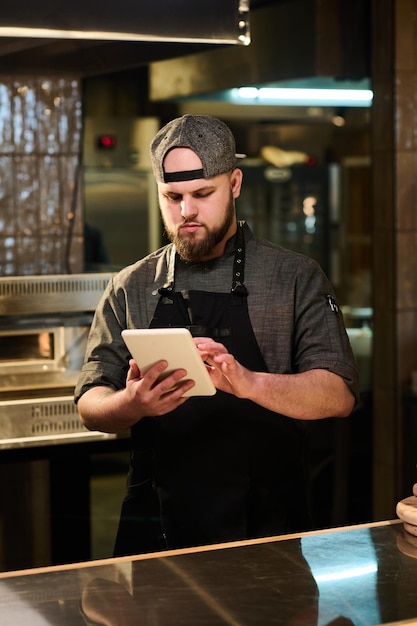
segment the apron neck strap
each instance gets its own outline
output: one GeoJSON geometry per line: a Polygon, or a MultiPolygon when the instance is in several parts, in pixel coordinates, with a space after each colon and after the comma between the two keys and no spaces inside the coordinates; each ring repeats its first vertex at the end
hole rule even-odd
{"type": "Polygon", "coordinates": [[[233,267],[233,280],[231,290],[232,293],[239,296],[246,296],[248,292],[244,284],[245,247],[245,243],[243,227],[243,222],[238,222],[236,245],[233,267]]]}
{"type": "Polygon", "coordinates": [[[158,289],[159,295],[169,297],[174,291],[174,284],[175,264],[176,250],[174,245],[172,245],[169,254],[168,264],[167,277],[165,284],[160,288],[158,289]]]}

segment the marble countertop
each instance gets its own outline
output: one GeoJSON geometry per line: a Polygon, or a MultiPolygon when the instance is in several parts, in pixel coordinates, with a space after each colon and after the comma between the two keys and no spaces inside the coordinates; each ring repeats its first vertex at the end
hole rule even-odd
{"type": "Polygon", "coordinates": [[[407,534],[399,520],[395,520],[302,534],[131,557],[4,573],[0,573],[0,622],[2,626],[28,624],[32,626],[102,624],[109,626],[262,626],[266,625],[317,626],[366,626],[397,623],[417,624],[417,538],[407,534]]]}

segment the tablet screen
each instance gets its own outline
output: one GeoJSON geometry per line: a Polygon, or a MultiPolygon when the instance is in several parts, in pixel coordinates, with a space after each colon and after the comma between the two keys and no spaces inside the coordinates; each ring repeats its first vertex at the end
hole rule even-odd
{"type": "Polygon", "coordinates": [[[161,360],[168,360],[168,367],[163,376],[167,375],[177,369],[184,368],[187,372],[186,379],[191,379],[195,382],[195,386],[183,395],[188,396],[201,396],[214,395],[216,390],[205,365],[200,355],[190,332],[184,328],[168,328],[156,329],[128,329],[122,331],[122,336],[132,356],[135,360],[143,375],[156,363],[161,360]]]}

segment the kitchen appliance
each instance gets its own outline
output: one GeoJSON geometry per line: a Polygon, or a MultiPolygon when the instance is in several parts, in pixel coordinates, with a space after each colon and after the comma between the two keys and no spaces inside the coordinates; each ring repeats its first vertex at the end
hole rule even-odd
{"type": "Polygon", "coordinates": [[[111,434],[89,431],[81,424],[73,398],[74,388],[83,362],[87,338],[96,306],[112,274],[85,274],[5,277],[0,278],[0,449],[96,440],[115,438],[111,434]]]}
{"type": "Polygon", "coordinates": [[[316,259],[335,284],[338,280],[335,276],[335,260],[337,253],[334,238],[337,233],[339,223],[340,187],[338,166],[306,165],[296,165],[289,167],[278,167],[266,164],[246,164],[244,160],[240,166],[245,178],[237,205],[238,217],[247,221],[256,235],[295,251],[316,259]]]}
{"type": "Polygon", "coordinates": [[[115,271],[138,260],[150,252],[160,247],[162,226],[157,196],[157,188],[152,171],[149,152],[150,142],[160,127],[160,120],[155,117],[87,117],[84,120],[83,153],[83,198],[86,245],[86,271],[103,272],[115,271]],[[101,239],[100,253],[90,245],[92,235],[101,239]]]}

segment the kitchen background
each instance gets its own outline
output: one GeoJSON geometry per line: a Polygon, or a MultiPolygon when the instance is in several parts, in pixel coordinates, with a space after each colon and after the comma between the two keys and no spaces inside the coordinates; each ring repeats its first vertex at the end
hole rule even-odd
{"type": "MultiPolygon", "coordinates": [[[[417,289],[414,113],[411,106],[416,71],[414,1],[386,0],[382,3],[360,0],[348,3],[320,0],[251,2],[249,46],[203,42],[178,43],[40,41],[0,38],[0,178],[0,274],[4,290],[17,277],[110,273],[164,243],[146,147],[155,130],[174,116],[187,112],[216,114],[230,124],[237,138],[239,152],[246,153],[244,190],[238,204],[239,216],[248,220],[258,234],[318,258],[334,283],[360,367],[363,402],[351,419],[318,424],[313,436],[312,471],[312,501],[318,527],[394,517],[396,500],[409,494],[416,477],[415,396],[411,391],[411,372],[417,368],[417,289]],[[348,80],[373,87],[373,107],[342,107],[233,104],[226,99],[224,90],[249,85],[267,85],[297,80],[343,84],[348,80]],[[266,145],[284,150],[279,165],[268,162],[262,151],[266,145]]],[[[127,445],[125,440],[0,449],[1,528],[0,559],[3,569],[68,560],[58,528],[64,517],[68,533],[78,529],[85,538],[79,557],[109,556],[126,470],[127,445]],[[57,472],[80,510],[72,518],[60,499],[57,472]],[[15,536],[27,537],[11,550],[15,536]]],[[[10,323],[10,316],[0,302],[2,324],[10,323]]],[[[193,32],[193,17],[190,13],[189,30],[193,32]]]]}

